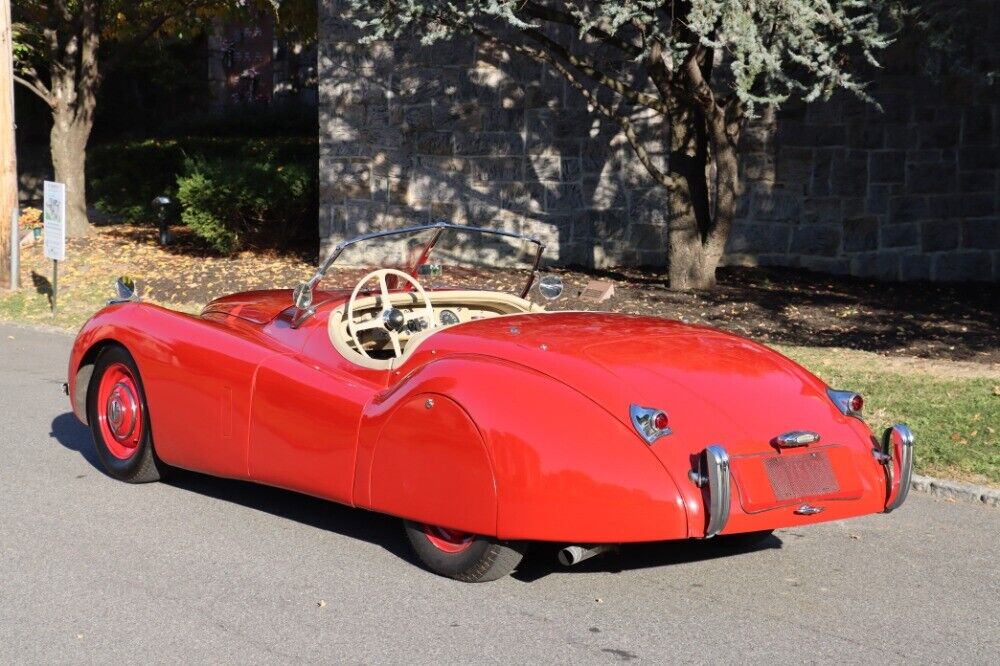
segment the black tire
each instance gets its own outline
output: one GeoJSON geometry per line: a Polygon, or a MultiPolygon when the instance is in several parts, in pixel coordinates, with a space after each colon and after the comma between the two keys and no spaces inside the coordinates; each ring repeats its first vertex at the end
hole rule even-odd
{"type": "Polygon", "coordinates": [[[521,561],[527,549],[527,542],[502,541],[490,537],[478,536],[471,537],[472,541],[463,551],[454,553],[445,552],[431,542],[424,525],[404,520],[406,534],[416,554],[426,568],[435,573],[461,581],[473,583],[494,581],[512,573],[521,561]]]}
{"type": "Polygon", "coordinates": [[[118,345],[106,347],[99,355],[88,387],[87,398],[87,409],[88,421],[93,435],[96,451],[107,473],[115,479],[131,483],[145,483],[161,480],[168,469],[156,456],[153,445],[150,424],[150,416],[141,377],[134,360],[126,349],[118,345]],[[124,459],[112,453],[112,444],[107,441],[102,431],[99,398],[101,381],[107,371],[117,366],[124,366],[129,370],[134,381],[141,412],[141,418],[135,420],[142,425],[138,442],[132,455],[124,459]]]}

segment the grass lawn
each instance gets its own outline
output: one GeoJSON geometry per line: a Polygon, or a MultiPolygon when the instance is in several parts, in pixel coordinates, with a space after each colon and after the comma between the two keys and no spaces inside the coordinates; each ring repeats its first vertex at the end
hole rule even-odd
{"type": "MultiPolygon", "coordinates": [[[[933,311],[943,303],[954,309],[956,297],[947,292],[922,298],[928,312],[908,319],[882,308],[867,312],[863,295],[859,297],[858,315],[845,316],[845,296],[839,294],[833,302],[813,304],[811,317],[796,316],[792,325],[768,328],[775,314],[739,297],[748,290],[732,282],[707,295],[679,295],[665,290],[660,282],[640,283],[631,278],[620,281],[617,296],[606,305],[615,311],[649,313],[708,324],[765,342],[808,368],[833,387],[860,391],[866,398],[866,416],[876,433],[895,422],[908,422],[917,437],[916,469],[919,473],[1000,487],[1000,365],[980,360],[993,357],[999,344],[990,309],[961,313],[933,311]],[[880,352],[843,348],[862,338],[878,342],[881,333],[860,328],[870,322],[889,328],[905,323],[908,339],[873,347],[880,352]],[[846,318],[841,337],[830,338],[838,327],[824,314],[833,311],[837,322],[846,318]],[[930,358],[913,357],[912,338],[930,358]],[[803,339],[824,341],[822,346],[797,343],[803,339]],[[953,320],[955,330],[941,329],[953,320]]],[[[200,254],[179,246],[167,251],[156,246],[152,228],[126,227],[102,230],[86,240],[69,241],[68,261],[60,265],[58,312],[53,316],[49,310],[51,263],[42,258],[40,245],[27,249],[22,256],[22,289],[14,293],[0,292],[0,319],[75,330],[113,295],[113,278],[126,273],[136,279],[144,299],[178,310],[196,312],[212,297],[235,291],[293,285],[311,275],[313,264],[302,258],[245,254],[230,258],[200,254]]],[[[809,289],[804,286],[772,295],[794,311],[809,289]]],[[[568,295],[592,276],[565,271],[568,295]]],[[[575,310],[588,305],[564,297],[556,306],[575,310]]],[[[899,302],[912,309],[914,298],[900,298],[899,302]]]]}

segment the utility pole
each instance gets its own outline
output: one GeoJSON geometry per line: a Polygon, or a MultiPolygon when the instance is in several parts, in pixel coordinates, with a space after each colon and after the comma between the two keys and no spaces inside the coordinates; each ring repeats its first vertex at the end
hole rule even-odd
{"type": "Polygon", "coordinates": [[[13,214],[18,204],[18,188],[16,162],[14,100],[12,19],[10,0],[0,0],[0,286],[9,288],[14,286],[10,275],[13,214]]]}

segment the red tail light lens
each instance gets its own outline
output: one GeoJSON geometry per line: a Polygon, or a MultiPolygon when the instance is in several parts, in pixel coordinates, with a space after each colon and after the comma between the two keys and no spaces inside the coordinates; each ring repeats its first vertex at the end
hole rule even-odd
{"type": "Polygon", "coordinates": [[[827,394],[839,411],[845,415],[857,418],[861,418],[861,411],[864,405],[864,398],[859,394],[852,391],[843,391],[827,388],[827,394]]]}
{"type": "Polygon", "coordinates": [[[654,427],[658,430],[665,430],[668,426],[668,418],[667,414],[661,411],[657,413],[654,417],[653,422],[654,427]]]}

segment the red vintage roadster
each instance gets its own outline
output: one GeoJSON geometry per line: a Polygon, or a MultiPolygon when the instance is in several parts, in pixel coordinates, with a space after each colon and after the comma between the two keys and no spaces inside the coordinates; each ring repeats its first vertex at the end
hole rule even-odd
{"type": "MultiPolygon", "coordinates": [[[[118,297],[83,326],[71,353],[67,388],[75,415],[92,429],[97,451],[110,476],[129,482],[157,481],[173,467],[268,484],[399,517],[417,555],[432,571],[464,581],[489,581],[511,573],[532,541],[559,542],[561,562],[572,564],[621,543],[712,537],[719,534],[760,535],[781,528],[894,510],[906,499],[911,474],[913,437],[905,425],[893,426],[877,440],[863,420],[861,395],[831,389],[802,367],[760,344],[720,331],[664,319],[591,312],[548,312],[528,299],[544,245],[512,232],[439,224],[364,235],[339,245],[311,279],[296,289],[240,293],[216,299],[197,317],[141,302],[121,279],[118,297]]],[[[557,298],[562,285],[552,275],[539,281],[539,293],[557,298]]]]}

